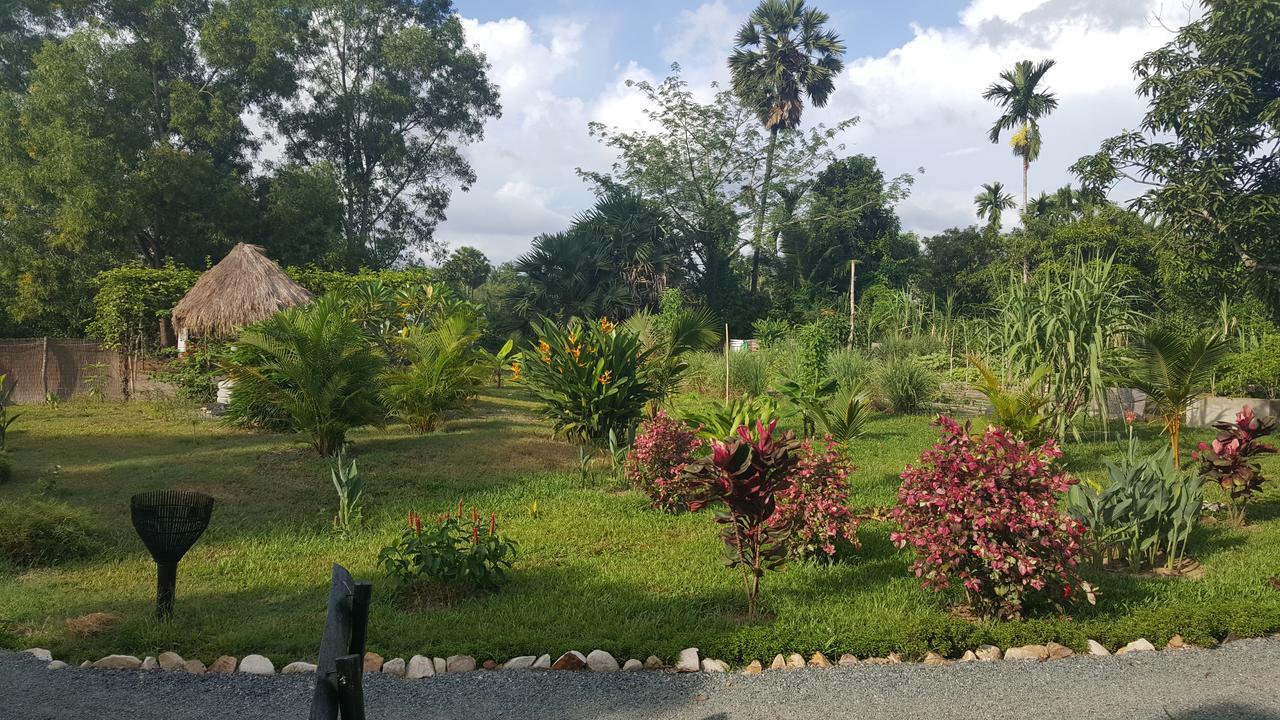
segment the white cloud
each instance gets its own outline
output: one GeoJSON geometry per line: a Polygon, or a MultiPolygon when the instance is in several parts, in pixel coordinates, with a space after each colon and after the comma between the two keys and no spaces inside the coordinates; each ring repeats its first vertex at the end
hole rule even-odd
{"type": "Polygon", "coordinates": [[[1056,59],[1057,65],[1046,75],[1046,84],[1060,99],[1059,109],[1041,122],[1044,144],[1040,159],[1032,166],[1029,183],[1032,196],[1074,180],[1067,169],[1078,157],[1096,150],[1101,139],[1139,123],[1144,105],[1135,95],[1131,66],[1141,55],[1167,41],[1170,33],[1150,18],[1160,8],[1158,0],[1115,4],[1098,0],[975,0],[961,15],[961,25],[947,28],[915,28],[914,38],[883,56],[859,58],[848,63],[828,108],[810,113],[812,121],[859,115],[863,121],[849,132],[849,150],[875,155],[889,175],[923,165],[927,172],[917,180],[912,196],[898,208],[907,228],[928,235],[951,226],[976,222],[971,201],[981,183],[998,179],[1021,195],[1021,166],[1004,142],[991,145],[985,137],[998,111],[980,95],[999,73],[1021,59],[1056,59]]]}
{"type": "MultiPolygon", "coordinates": [[[[1017,60],[1054,58],[1058,64],[1047,76],[1047,86],[1058,94],[1061,108],[1042,122],[1045,149],[1031,171],[1031,194],[1053,189],[1073,179],[1066,168],[1080,156],[1095,150],[1102,139],[1139,123],[1144,105],[1133,93],[1132,62],[1169,39],[1169,31],[1153,18],[1163,10],[1162,0],[973,0],[952,27],[916,27],[910,41],[878,57],[850,57],[828,108],[808,110],[805,125],[860,115],[863,121],[842,138],[850,152],[874,155],[890,176],[924,166],[912,195],[899,209],[907,228],[925,234],[975,222],[971,200],[981,183],[996,180],[1021,190],[1021,167],[1004,143],[993,145],[984,136],[998,112],[980,96],[987,85],[1017,60]]],[[[534,234],[559,230],[592,202],[590,191],[574,173],[575,167],[605,169],[613,155],[587,134],[588,120],[633,129],[644,126],[643,105],[634,89],[625,87],[626,78],[655,80],[666,74],[666,67],[647,67],[623,56],[609,59],[616,72],[601,86],[575,87],[576,76],[591,59],[584,38],[610,34],[587,18],[560,18],[538,21],[511,18],[490,22],[464,21],[468,39],[486,52],[492,65],[491,77],[501,88],[504,117],[487,125],[484,141],[467,150],[480,179],[470,193],[457,193],[437,234],[452,245],[473,244],[499,262],[523,253],[534,234]]],[[[712,81],[727,81],[726,58],[740,20],[721,0],[712,0],[673,17],[660,54],[663,62],[679,61],[694,90],[705,95],[712,81]]],[[[1164,26],[1185,23],[1183,17],[1162,17],[1164,26]]]]}

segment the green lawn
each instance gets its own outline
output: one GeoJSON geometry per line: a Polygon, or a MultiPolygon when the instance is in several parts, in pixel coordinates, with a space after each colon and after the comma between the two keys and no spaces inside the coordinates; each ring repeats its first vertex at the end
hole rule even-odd
{"type": "MultiPolygon", "coordinates": [[[[418,437],[400,426],[354,432],[354,452],[368,483],[363,531],[339,538],[329,530],[334,502],[324,463],[294,438],[238,432],[170,404],[79,404],[26,408],[10,434],[17,479],[0,489],[0,499],[21,498],[36,490],[88,509],[104,528],[102,548],[91,560],[22,572],[0,568],[0,638],[12,647],[44,646],[73,661],[121,652],[142,656],[170,649],[209,661],[218,655],[262,652],[278,663],[314,657],[324,616],[329,564],[339,562],[376,583],[368,647],[387,656],[471,654],[480,659],[603,648],[620,657],[673,656],[684,646],[699,646],[705,654],[737,662],[788,651],[919,656],[930,649],[952,654],[985,642],[1004,645],[1054,640],[1079,648],[1091,637],[1115,646],[1143,635],[1159,645],[1177,632],[1192,642],[1280,631],[1280,593],[1266,581],[1280,574],[1280,490],[1275,485],[1250,511],[1252,526],[1236,531],[1215,522],[1200,529],[1189,552],[1206,570],[1202,579],[1143,579],[1109,574],[1094,578],[1104,593],[1097,607],[1079,609],[1073,618],[1043,617],[1016,623],[972,623],[949,615],[950,598],[923,591],[907,572],[910,557],[889,545],[887,524],[864,523],[861,554],[835,565],[794,564],[764,579],[764,617],[746,621],[739,575],[724,568],[718,530],[709,514],[669,516],[647,509],[643,495],[577,476],[575,448],[553,439],[516,393],[488,392],[444,433],[418,437]],[[399,533],[411,508],[428,516],[451,508],[459,498],[499,513],[502,526],[521,547],[515,571],[501,593],[411,613],[397,608],[375,564],[377,551],[399,533]],[[176,620],[167,624],[153,621],[154,567],[128,523],[128,496],[139,491],[169,487],[203,490],[217,498],[212,527],[180,567],[176,620]],[[66,621],[91,612],[116,613],[123,621],[92,637],[73,636],[66,621]]],[[[855,446],[854,504],[864,506],[892,504],[898,472],[935,438],[926,417],[882,417],[855,446]]],[[[1117,443],[1102,441],[1068,446],[1067,466],[1078,474],[1099,476],[1102,457],[1120,453],[1117,443]]],[[[1146,447],[1162,441],[1149,428],[1142,433],[1146,447]]],[[[1280,464],[1272,458],[1267,469],[1280,476],[1280,464]]],[[[1189,447],[1205,433],[1188,435],[1189,447]]]]}

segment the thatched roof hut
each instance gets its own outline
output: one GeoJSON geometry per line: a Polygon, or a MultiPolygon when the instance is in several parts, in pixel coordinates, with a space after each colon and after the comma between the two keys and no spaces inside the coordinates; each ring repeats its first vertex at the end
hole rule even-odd
{"type": "Polygon", "coordinates": [[[285,308],[311,301],[311,294],[287,276],[279,266],[267,257],[263,247],[241,243],[234,246],[221,261],[203,273],[172,311],[172,323],[181,341],[189,336],[207,338],[233,338],[241,327],[270,317],[285,308]]]}

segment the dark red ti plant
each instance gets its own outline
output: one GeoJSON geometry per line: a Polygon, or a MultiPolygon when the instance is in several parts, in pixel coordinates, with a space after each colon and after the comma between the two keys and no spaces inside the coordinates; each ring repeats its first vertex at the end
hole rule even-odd
{"type": "Polygon", "coordinates": [[[786,560],[789,528],[769,523],[776,513],[778,495],[790,485],[792,474],[799,459],[799,444],[790,430],[775,438],[776,419],[766,426],[758,422],[753,434],[746,425],[737,427],[736,438],[714,443],[711,457],[690,464],[686,469],[687,476],[705,491],[700,499],[690,502],[690,509],[694,511],[711,501],[723,504],[716,520],[725,526],[723,532],[729,566],[744,568],[749,614],[755,615],[761,579],[765,571],[775,569],[786,560]]]}
{"type": "Polygon", "coordinates": [[[1231,521],[1237,525],[1244,525],[1246,505],[1252,495],[1260,490],[1265,478],[1256,459],[1260,455],[1278,452],[1276,447],[1259,441],[1259,438],[1273,434],[1276,430],[1276,420],[1272,418],[1257,418],[1250,406],[1244,406],[1233,422],[1220,422],[1213,424],[1220,432],[1211,443],[1200,442],[1193,457],[1201,462],[1200,474],[1203,480],[1216,482],[1231,495],[1231,521]]]}

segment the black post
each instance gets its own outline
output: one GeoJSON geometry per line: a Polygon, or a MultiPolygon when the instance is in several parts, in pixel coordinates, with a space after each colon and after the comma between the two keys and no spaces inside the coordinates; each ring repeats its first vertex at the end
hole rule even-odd
{"type": "Polygon", "coordinates": [[[337,720],[340,714],[343,720],[364,720],[362,675],[372,583],[364,581],[355,581],[344,567],[334,564],[328,601],[328,612],[317,663],[316,682],[309,716],[311,720],[337,720]]]}
{"type": "Polygon", "coordinates": [[[371,597],[372,583],[368,581],[356,581],[352,592],[351,627],[351,638],[347,652],[363,657],[365,651],[367,638],[368,618],[371,597]]]}
{"type": "Polygon", "coordinates": [[[336,674],[338,701],[342,720],[365,720],[362,683],[363,669],[363,655],[349,654],[336,659],[336,674]]]}
{"type": "Polygon", "coordinates": [[[172,618],[176,591],[176,584],[177,562],[157,562],[157,570],[156,617],[161,620],[168,620],[172,618]]]}

